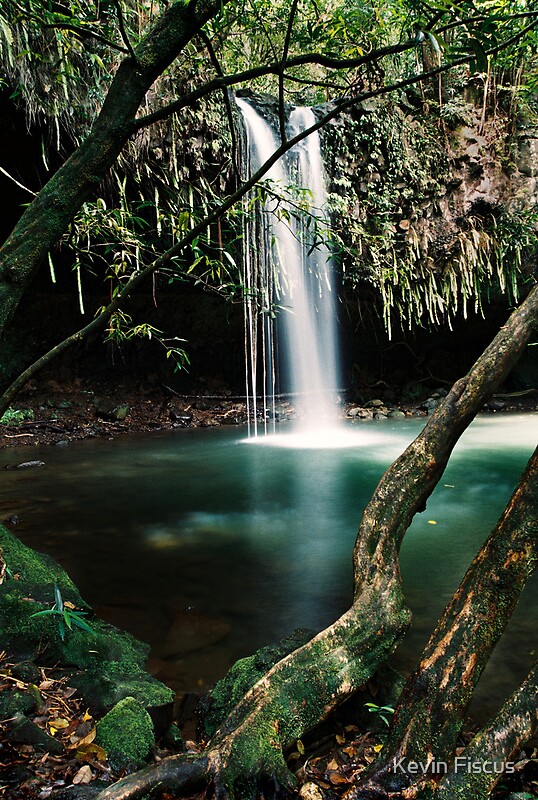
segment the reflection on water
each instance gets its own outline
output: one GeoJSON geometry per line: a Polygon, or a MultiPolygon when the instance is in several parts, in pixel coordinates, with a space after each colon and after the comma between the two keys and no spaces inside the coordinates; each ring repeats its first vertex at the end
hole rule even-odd
{"type": "MultiPolygon", "coordinates": [[[[307,448],[290,436],[287,447],[246,445],[243,433],[231,429],[185,431],[79,443],[63,448],[23,448],[0,451],[0,465],[41,458],[47,466],[34,470],[5,472],[0,495],[0,519],[17,513],[22,520],[15,530],[27,544],[50,553],[66,567],[89,602],[113,623],[126,628],[153,645],[152,669],[176,688],[195,690],[217,679],[235,659],[302,626],[320,630],[347,608],[351,598],[351,552],[361,513],[382,472],[421,429],[417,419],[357,423],[350,427],[352,447],[328,447],[325,440],[307,448]]],[[[402,549],[402,569],[415,626],[397,655],[397,664],[408,669],[472,558],[500,514],[538,438],[538,414],[480,418],[464,436],[438,488],[409,531],[402,549]]],[[[498,703],[530,665],[538,598],[536,581],[526,589],[525,599],[495,657],[482,698],[489,708],[498,703]]]]}

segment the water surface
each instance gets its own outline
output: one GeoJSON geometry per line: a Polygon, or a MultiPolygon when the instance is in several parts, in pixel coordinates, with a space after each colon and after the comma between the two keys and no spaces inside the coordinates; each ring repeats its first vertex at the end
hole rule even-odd
{"type": "MultiPolygon", "coordinates": [[[[387,420],[349,425],[353,447],[303,447],[300,440],[287,447],[247,444],[242,429],[188,430],[74,443],[67,447],[19,448],[0,451],[0,466],[40,458],[47,466],[29,471],[4,471],[0,497],[0,519],[16,513],[22,520],[14,531],[28,544],[55,557],[69,571],[85,598],[111,620],[153,644],[152,668],[178,689],[195,690],[208,685],[225,672],[235,659],[300,627],[322,629],[348,607],[351,595],[351,551],[362,511],[383,471],[420,429],[420,420],[387,420]]],[[[402,550],[402,568],[408,599],[414,614],[414,627],[395,659],[400,668],[410,668],[439,614],[504,507],[538,438],[538,414],[483,416],[465,433],[438,488],[407,534],[402,550]]],[[[529,587],[492,664],[481,697],[482,713],[492,710],[522,677],[532,661],[538,608],[538,587],[535,580],[529,587]]]]}

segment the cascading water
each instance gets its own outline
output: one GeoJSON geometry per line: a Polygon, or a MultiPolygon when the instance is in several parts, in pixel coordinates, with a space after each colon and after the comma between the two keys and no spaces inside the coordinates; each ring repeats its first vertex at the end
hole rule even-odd
{"type": "MultiPolygon", "coordinates": [[[[330,255],[327,246],[319,244],[326,204],[326,193],[319,135],[315,132],[293,147],[286,159],[282,158],[264,176],[274,193],[274,199],[266,199],[259,213],[250,215],[250,223],[244,233],[245,254],[246,318],[250,383],[248,392],[252,397],[256,416],[256,359],[258,344],[257,309],[262,309],[263,331],[261,338],[264,367],[264,419],[274,409],[276,388],[291,394],[300,414],[299,423],[302,429],[316,430],[335,422],[337,410],[336,398],[339,387],[335,306],[330,255]],[[282,198],[292,185],[309,190],[305,194],[310,200],[294,202],[282,198]],[[277,347],[279,359],[274,358],[277,347]]],[[[250,174],[258,169],[277,149],[278,143],[274,130],[248,101],[238,97],[237,102],[245,123],[250,174]]],[[[311,108],[292,109],[289,120],[290,138],[316,122],[311,108]]]]}

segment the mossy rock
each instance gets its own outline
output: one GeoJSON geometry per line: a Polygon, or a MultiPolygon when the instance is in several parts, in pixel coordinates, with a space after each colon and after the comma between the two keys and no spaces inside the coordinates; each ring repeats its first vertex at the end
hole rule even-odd
{"type": "Polygon", "coordinates": [[[0,525],[0,549],[10,574],[0,586],[0,640],[10,659],[21,660],[46,666],[58,665],[73,673],[73,683],[81,692],[88,705],[99,714],[109,710],[120,700],[128,696],[134,696],[154,716],[156,731],[163,734],[171,722],[173,694],[171,690],[144,671],[150,648],[129,634],[95,617],[64,570],[51,557],[37,553],[22,543],[10,532],[0,525]],[[55,602],[55,585],[59,590],[64,602],[69,601],[77,609],[85,611],[84,620],[91,630],[72,625],[71,629],[60,630],[58,615],[34,616],[37,612],[51,610],[55,602]]]}
{"type": "Polygon", "coordinates": [[[13,717],[18,713],[23,714],[34,710],[37,705],[37,692],[35,696],[28,692],[14,689],[12,690],[3,690],[0,694],[0,721],[4,721],[13,717]]]}
{"type": "Polygon", "coordinates": [[[50,556],[37,552],[25,545],[4,526],[0,525],[0,554],[5,562],[7,567],[12,575],[19,575],[22,580],[35,585],[44,584],[45,587],[56,584],[65,598],[69,597],[80,609],[86,605],[80,596],[76,587],[68,575],[50,556]]]}
{"type": "MultiPolygon", "coordinates": [[[[136,673],[123,673],[109,669],[109,665],[105,664],[101,670],[86,671],[77,673],[71,676],[69,683],[81,692],[94,718],[99,716],[127,697],[133,697],[146,709],[152,720],[157,738],[164,734],[168,728],[172,720],[174,694],[170,689],[141,669],[136,673]]],[[[109,662],[112,667],[115,662],[109,662]]]]}
{"type": "Polygon", "coordinates": [[[254,655],[238,660],[208,694],[201,699],[197,712],[201,729],[205,735],[211,737],[248,690],[254,686],[276,663],[306,643],[316,634],[312,630],[298,629],[289,636],[274,644],[269,645],[257,651],[254,655]]]}
{"type": "Polygon", "coordinates": [[[117,703],[97,724],[96,743],[103,747],[115,768],[120,769],[132,766],[140,767],[147,761],[152,753],[154,745],[154,732],[151,718],[143,706],[133,697],[126,697],[117,703]]]}

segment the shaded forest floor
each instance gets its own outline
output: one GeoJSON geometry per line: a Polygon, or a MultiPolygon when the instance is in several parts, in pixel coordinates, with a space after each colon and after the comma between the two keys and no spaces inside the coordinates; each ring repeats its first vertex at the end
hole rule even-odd
{"type": "MultiPolygon", "coordinates": [[[[244,398],[235,396],[228,390],[219,394],[180,395],[167,386],[143,390],[128,386],[98,386],[86,387],[78,383],[63,385],[52,380],[41,386],[32,386],[19,396],[12,410],[8,411],[0,428],[0,447],[49,444],[63,445],[76,440],[98,437],[112,437],[120,434],[191,427],[213,427],[221,425],[241,425],[247,422],[247,406],[244,398]]],[[[376,397],[366,400],[360,397],[353,402],[341,402],[340,417],[354,420],[409,416],[424,417],[431,413],[440,399],[442,390],[433,390],[419,399],[402,402],[387,402],[376,397]]],[[[485,410],[495,412],[538,411],[538,390],[527,394],[497,395],[485,410]]],[[[277,423],[297,418],[298,412],[291,397],[278,402],[274,412],[277,423]]]]}
{"type": "MultiPolygon", "coordinates": [[[[39,701],[30,722],[37,732],[34,745],[28,737],[13,735],[17,730],[9,719],[0,721],[0,797],[15,800],[89,800],[105,787],[126,773],[118,771],[109,761],[106,752],[94,742],[96,722],[61,673],[53,669],[42,669],[35,683],[14,678],[11,665],[3,652],[0,656],[0,700],[2,690],[15,688],[21,692],[31,692],[39,701]],[[54,737],[54,752],[47,751],[40,740],[39,731],[45,737],[54,737]]],[[[293,750],[286,754],[288,766],[298,779],[297,796],[305,800],[338,800],[349,789],[382,749],[386,727],[377,714],[372,715],[372,725],[364,724],[364,700],[359,692],[325,723],[306,735],[293,750]]],[[[503,776],[493,796],[497,800],[518,800],[535,797],[538,792],[538,750],[528,747],[518,753],[514,774],[503,776]]],[[[156,761],[177,752],[200,752],[205,742],[190,740],[180,742],[176,739],[175,745],[165,741],[152,755],[156,761]]],[[[462,750],[474,733],[470,724],[459,740],[462,750]]],[[[163,790],[154,800],[173,800],[175,794],[163,790]]]]}

